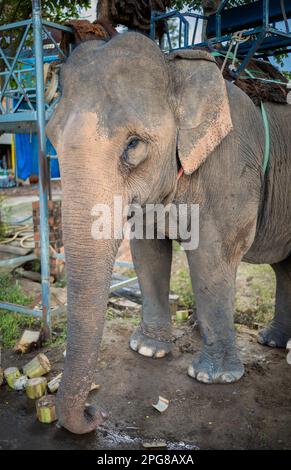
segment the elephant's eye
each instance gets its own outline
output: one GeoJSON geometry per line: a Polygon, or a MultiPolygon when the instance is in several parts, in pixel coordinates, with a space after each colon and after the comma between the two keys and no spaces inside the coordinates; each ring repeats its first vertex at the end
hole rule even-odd
{"type": "Polygon", "coordinates": [[[123,162],[129,167],[135,167],[141,163],[147,156],[148,150],[148,146],[146,142],[138,137],[134,136],[128,140],[124,151],[122,157],[123,162]]]}
{"type": "Polygon", "coordinates": [[[136,137],[133,138],[128,142],[126,150],[132,149],[136,148],[139,143],[140,143],[140,139],[136,137]]]}

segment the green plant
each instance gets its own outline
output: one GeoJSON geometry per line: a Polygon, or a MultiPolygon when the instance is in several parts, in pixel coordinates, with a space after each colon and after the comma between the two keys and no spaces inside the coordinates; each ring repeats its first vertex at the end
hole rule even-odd
{"type": "MultiPolygon", "coordinates": [[[[12,313],[6,310],[0,310],[0,337],[3,347],[9,348],[14,346],[15,342],[20,336],[23,329],[32,327],[38,325],[39,327],[39,322],[28,316],[22,314],[12,313]]],[[[25,293],[17,280],[15,281],[11,275],[2,275],[0,278],[0,300],[3,301],[16,304],[25,305],[29,304],[33,299],[25,293]]]]}

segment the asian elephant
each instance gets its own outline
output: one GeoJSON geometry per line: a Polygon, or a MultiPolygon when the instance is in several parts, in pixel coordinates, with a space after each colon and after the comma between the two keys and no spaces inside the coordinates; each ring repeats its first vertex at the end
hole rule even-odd
{"type": "MultiPolygon", "coordinates": [[[[47,126],[47,134],[57,150],[60,162],[63,194],[63,227],[68,287],[68,344],[63,376],[57,399],[57,410],[60,423],[73,433],[87,433],[103,422],[105,413],[85,405],[97,360],[114,261],[121,239],[96,240],[92,236],[92,209],[98,202],[113,208],[113,195],[120,195],[124,202],[140,204],[143,208],[147,203],[200,204],[200,239],[198,249],[186,251],[196,300],[198,320],[203,343],[199,359],[189,366],[189,375],[204,383],[229,383],[240,379],[245,371],[236,349],[233,317],[236,273],[239,263],[243,260],[253,263],[268,263],[274,268],[277,281],[275,316],[270,325],[259,333],[259,342],[283,348],[291,332],[291,105],[265,104],[270,130],[270,151],[268,169],[264,175],[265,130],[260,109],[235,85],[224,80],[210,53],[197,50],[180,50],[165,56],[151,39],[139,33],[127,32],[105,42],[95,40],[82,43],[74,50],[61,70],[62,96],[55,112],[47,126]],[[177,177],[180,168],[184,171],[181,177],[177,177]]],[[[161,358],[171,350],[171,321],[169,309],[169,284],[172,252],[171,239],[132,240],[131,249],[143,296],[142,321],[130,340],[130,347],[144,356],[161,358]]]]}

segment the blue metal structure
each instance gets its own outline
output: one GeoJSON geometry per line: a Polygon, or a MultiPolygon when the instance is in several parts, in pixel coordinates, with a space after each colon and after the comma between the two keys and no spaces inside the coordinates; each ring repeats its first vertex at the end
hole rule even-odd
{"type": "MultiPolygon", "coordinates": [[[[48,338],[50,334],[51,319],[50,298],[50,293],[48,207],[48,194],[50,174],[48,166],[51,156],[46,155],[46,144],[45,125],[52,114],[58,101],[58,97],[48,104],[45,99],[44,66],[44,38],[53,48],[53,55],[57,53],[60,57],[60,62],[66,57],[48,28],[72,33],[71,28],[43,20],[41,16],[41,0],[32,0],[32,8],[33,14],[31,19],[6,25],[0,27],[0,63],[1,67],[0,78],[0,132],[22,133],[37,132],[38,140],[39,186],[40,216],[41,283],[42,289],[42,312],[37,309],[30,309],[26,307],[5,302],[0,302],[0,309],[6,310],[32,316],[36,318],[42,318],[45,333],[48,338]],[[20,40],[16,50],[10,56],[8,47],[4,49],[2,45],[8,37],[11,38],[11,31],[18,31],[20,35],[20,40]]],[[[110,292],[116,291],[121,293],[129,286],[137,283],[137,276],[129,279],[113,280],[110,292]]],[[[17,259],[0,261],[1,266],[13,265],[17,263],[17,259]]],[[[124,266],[133,269],[132,263],[116,262],[115,266],[124,266]]],[[[37,258],[32,254],[22,258],[22,261],[29,261],[37,258]]],[[[55,253],[55,258],[64,260],[64,255],[55,253]]],[[[54,310],[54,314],[63,309],[54,310]]],[[[49,48],[45,50],[47,56],[49,48]]]]}
{"type": "Polygon", "coordinates": [[[207,46],[211,48],[220,45],[220,52],[226,52],[231,41],[235,41],[239,32],[241,40],[237,49],[237,57],[241,59],[239,66],[232,73],[235,79],[239,76],[252,58],[265,58],[279,54],[291,52],[291,34],[289,23],[291,16],[291,0],[286,1],[270,0],[259,0],[252,3],[226,9],[230,0],[223,0],[215,14],[208,17],[189,11],[182,13],[177,11],[161,14],[153,12],[151,22],[151,37],[155,39],[156,22],[163,21],[168,25],[170,20],[175,21],[178,28],[178,36],[174,42],[169,31],[169,27],[166,27],[166,35],[169,51],[180,48],[191,48],[195,46],[207,46]],[[206,33],[207,41],[202,41],[199,36],[203,27],[206,33]],[[279,27],[280,21],[284,28],[279,27]]]}
{"type": "Polygon", "coordinates": [[[46,146],[45,124],[54,110],[57,101],[53,100],[50,104],[45,101],[45,91],[43,61],[43,39],[50,41],[53,48],[61,57],[65,58],[64,52],[60,49],[49,28],[71,32],[72,29],[43,20],[41,16],[41,0],[32,0],[32,18],[27,20],[2,26],[0,28],[1,41],[0,56],[1,71],[0,76],[1,81],[0,96],[0,132],[37,132],[38,140],[39,184],[40,218],[41,275],[42,299],[42,315],[39,310],[24,307],[0,301],[0,308],[37,317],[42,316],[45,331],[49,337],[51,320],[50,315],[49,254],[48,207],[48,191],[49,183],[48,160],[45,152],[46,146]],[[13,52],[11,58],[9,49],[13,48],[12,31],[19,35],[19,42],[15,52],[13,52]],[[24,66],[27,62],[23,61],[24,54],[32,57],[32,65],[24,66]]]}

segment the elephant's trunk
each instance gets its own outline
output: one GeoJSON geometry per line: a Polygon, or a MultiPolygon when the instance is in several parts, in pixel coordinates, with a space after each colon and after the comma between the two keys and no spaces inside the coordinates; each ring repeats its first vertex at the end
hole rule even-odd
{"type": "Polygon", "coordinates": [[[93,430],[102,423],[106,414],[91,407],[86,408],[85,404],[93,380],[97,362],[97,356],[103,330],[111,277],[114,261],[120,241],[116,240],[94,240],[91,233],[92,221],[91,211],[98,200],[112,207],[112,194],[99,185],[98,193],[102,195],[99,199],[91,188],[96,188],[96,181],[90,181],[90,177],[84,181],[72,167],[62,169],[63,183],[63,224],[68,286],[68,340],[65,364],[60,388],[57,397],[57,413],[60,424],[73,433],[82,434],[93,430]],[[71,178],[68,172],[72,172],[71,178]],[[72,178],[74,174],[75,183],[72,178]]]}

